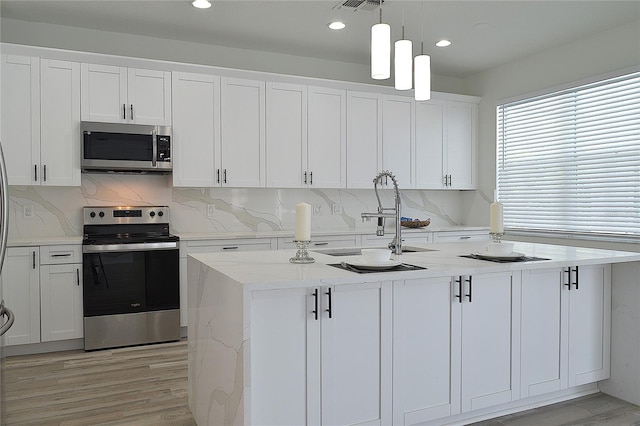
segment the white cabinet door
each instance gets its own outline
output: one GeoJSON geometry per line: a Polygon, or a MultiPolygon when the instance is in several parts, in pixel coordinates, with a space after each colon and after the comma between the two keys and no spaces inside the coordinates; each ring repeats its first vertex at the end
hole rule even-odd
{"type": "Polygon", "coordinates": [[[171,72],[137,69],[122,67],[82,63],[81,68],[81,116],[83,121],[94,121],[118,123],[129,123],[159,125],[171,125],[171,72]]]}
{"type": "Polygon", "coordinates": [[[569,293],[563,289],[563,268],[548,269],[526,270],[522,271],[522,276],[520,328],[521,350],[520,367],[521,397],[525,398],[567,388],[567,306],[568,298],[563,295],[569,293]]]}
{"type": "Polygon", "coordinates": [[[605,379],[610,376],[610,341],[611,299],[611,272],[610,265],[587,265],[571,268],[569,281],[569,285],[565,291],[569,293],[568,333],[569,383],[570,387],[605,379]]]}
{"type": "Polygon", "coordinates": [[[462,411],[467,412],[511,401],[513,388],[511,371],[512,367],[511,317],[512,307],[512,273],[492,273],[463,277],[462,294],[462,317],[461,322],[462,338],[462,411]]]}
{"type": "Polygon", "coordinates": [[[382,167],[380,144],[382,136],[382,96],[374,93],[348,91],[347,97],[347,188],[364,188],[369,189],[373,188],[373,180],[382,167]]]}
{"type": "Polygon", "coordinates": [[[212,187],[216,185],[215,162],[220,139],[219,115],[220,111],[220,78],[216,76],[175,72],[172,76],[173,98],[173,186],[204,187],[212,187]]]}
{"type": "Polygon", "coordinates": [[[251,408],[251,417],[245,420],[246,424],[267,425],[320,425],[320,289],[318,288],[254,291],[251,296],[250,320],[251,324],[250,396],[251,408]],[[318,316],[311,311],[318,311],[318,316]]]}
{"type": "Polygon", "coordinates": [[[346,92],[342,90],[308,86],[308,141],[307,160],[308,186],[322,188],[346,188],[346,92]]]}
{"type": "Polygon", "coordinates": [[[223,77],[221,83],[222,102],[221,115],[222,142],[221,147],[221,164],[216,165],[222,185],[237,187],[264,187],[266,182],[265,153],[265,81],[239,79],[223,77]]]}
{"type": "MultiPolygon", "coordinates": [[[[415,154],[414,139],[415,101],[408,97],[383,95],[383,127],[382,150],[382,169],[391,171],[397,178],[398,184],[401,189],[409,189],[414,187],[414,170],[413,161],[415,154]]],[[[392,186],[390,179],[386,185],[392,186]]]]}
{"type": "Polygon", "coordinates": [[[128,68],[128,72],[127,85],[129,117],[130,122],[138,124],[165,125],[171,125],[171,72],[128,68]]]}
{"type": "Polygon", "coordinates": [[[61,264],[59,265],[41,265],[40,270],[40,296],[41,318],[41,336],[43,342],[79,338],[83,338],[83,308],[81,274],[82,264],[61,264]]]}
{"type": "Polygon", "coordinates": [[[391,282],[375,282],[322,288],[322,301],[321,305],[322,365],[322,423],[326,425],[345,425],[366,424],[386,425],[392,422],[391,390],[392,386],[392,291],[391,282]]]}
{"type": "Polygon", "coordinates": [[[308,183],[309,179],[308,174],[304,180],[302,171],[306,171],[307,145],[307,86],[268,82],[266,88],[266,160],[267,186],[274,188],[291,188],[302,187],[308,183]]]}
{"type": "Polygon", "coordinates": [[[1,139],[7,167],[8,183],[12,185],[38,185],[40,181],[39,171],[40,145],[40,94],[39,59],[35,58],[11,55],[2,55],[2,80],[1,84],[2,120],[1,139]]]}
{"type": "Polygon", "coordinates": [[[40,343],[40,305],[39,272],[39,249],[35,247],[16,247],[7,249],[6,256],[1,276],[3,297],[6,303],[13,311],[15,315],[15,323],[4,336],[5,345],[15,345],[35,343],[40,343]]]}
{"type": "Polygon", "coordinates": [[[128,123],[127,98],[127,69],[121,67],[81,63],[81,121],[93,121],[119,123],[128,123]]]}
{"type": "Polygon", "coordinates": [[[81,141],[80,122],[80,63],[42,59],[40,72],[41,90],[41,115],[40,160],[42,177],[40,181],[42,185],[59,186],[81,186],[80,157],[80,145],[81,141]]]}
{"type": "Polygon", "coordinates": [[[443,181],[445,174],[443,170],[443,161],[444,157],[443,148],[443,134],[444,106],[440,104],[436,104],[427,102],[415,102],[415,108],[416,112],[415,127],[416,152],[415,156],[416,178],[416,188],[421,189],[439,189],[444,187],[443,181]]]}
{"type": "Polygon", "coordinates": [[[445,106],[445,132],[446,142],[445,159],[444,163],[447,164],[448,185],[450,189],[475,189],[477,185],[476,178],[476,148],[476,125],[477,105],[460,103],[445,106]]]}
{"type": "Polygon", "coordinates": [[[393,425],[412,425],[460,413],[460,302],[453,303],[451,277],[408,280],[394,283],[393,297],[394,309],[393,332],[394,339],[393,370],[393,425]]]}

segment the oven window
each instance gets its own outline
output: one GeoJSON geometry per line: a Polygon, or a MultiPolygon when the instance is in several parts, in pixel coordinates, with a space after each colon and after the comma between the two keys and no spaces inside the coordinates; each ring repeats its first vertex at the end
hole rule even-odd
{"type": "Polygon", "coordinates": [[[83,254],[83,269],[84,317],[172,309],[179,309],[179,270],[178,250],[150,250],[148,251],[136,251],[87,253],[83,254]]]}
{"type": "Polygon", "coordinates": [[[153,143],[151,135],[126,134],[118,133],[91,132],[84,134],[84,159],[97,160],[113,160],[136,161],[152,161],[153,157],[153,143]]]}

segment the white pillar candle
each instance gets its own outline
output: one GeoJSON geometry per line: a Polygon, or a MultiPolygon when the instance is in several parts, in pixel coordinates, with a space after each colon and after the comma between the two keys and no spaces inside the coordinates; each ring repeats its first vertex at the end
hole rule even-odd
{"type": "Polygon", "coordinates": [[[295,241],[310,241],[311,213],[311,206],[308,204],[303,202],[296,205],[296,214],[295,237],[295,241]]]}
{"type": "Polygon", "coordinates": [[[498,202],[493,202],[490,206],[490,233],[500,234],[504,233],[503,220],[503,205],[498,202]]]}

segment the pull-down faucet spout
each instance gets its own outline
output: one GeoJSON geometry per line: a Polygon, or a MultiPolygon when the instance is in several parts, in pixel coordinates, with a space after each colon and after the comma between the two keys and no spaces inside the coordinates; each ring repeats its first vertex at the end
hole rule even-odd
{"type": "Polygon", "coordinates": [[[374,185],[374,189],[378,203],[378,213],[362,213],[361,216],[363,220],[369,220],[374,217],[378,219],[376,235],[380,236],[384,236],[384,228],[385,218],[395,218],[396,234],[394,238],[388,246],[393,250],[396,255],[402,254],[402,244],[400,220],[401,216],[401,200],[400,193],[395,175],[386,170],[379,173],[373,180],[374,185]],[[382,184],[382,177],[390,178],[393,184],[395,193],[395,208],[383,208],[378,191],[378,183],[382,184]]]}

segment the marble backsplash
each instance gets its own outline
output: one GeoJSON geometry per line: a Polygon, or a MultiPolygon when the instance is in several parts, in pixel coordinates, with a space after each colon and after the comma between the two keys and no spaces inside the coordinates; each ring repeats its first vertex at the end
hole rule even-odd
{"type": "MultiPolygon", "coordinates": [[[[9,191],[10,199],[9,238],[82,236],[82,207],[106,205],[169,205],[171,215],[171,230],[175,233],[207,233],[271,231],[293,231],[295,227],[295,205],[302,201],[319,206],[321,213],[312,215],[312,231],[332,231],[375,230],[376,222],[362,222],[360,212],[376,212],[378,204],[373,190],[322,189],[220,188],[172,188],[171,175],[82,174],[82,187],[10,186],[9,191]],[[33,213],[32,217],[25,217],[25,206],[30,207],[33,213]],[[339,214],[333,214],[333,205],[341,206],[339,214]]],[[[422,219],[430,218],[434,226],[462,225],[462,198],[459,191],[430,191],[406,190],[402,190],[402,216],[422,219]]],[[[383,206],[394,207],[393,190],[379,190],[383,206]]]]}

